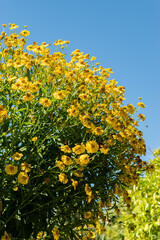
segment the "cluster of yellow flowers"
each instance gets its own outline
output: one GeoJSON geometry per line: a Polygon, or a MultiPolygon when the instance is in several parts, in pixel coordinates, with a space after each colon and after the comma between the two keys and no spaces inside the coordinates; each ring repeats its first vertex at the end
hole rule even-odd
{"type": "MultiPolygon", "coordinates": [[[[29,178],[27,173],[31,171],[31,164],[29,164],[25,162],[24,162],[20,164],[21,171],[18,175],[18,182],[22,184],[28,184],[28,182],[29,178]]],[[[7,166],[6,164],[5,170],[8,175],[13,175],[17,174],[18,170],[18,166],[16,166],[12,164],[8,164],[7,166]]],[[[22,158],[23,154],[21,153],[15,152],[17,153],[13,154],[11,158],[14,160],[18,161],[19,160],[22,158]]],[[[19,188],[13,188],[17,190],[19,188]]]]}
{"type": "Polygon", "coordinates": [[[4,118],[9,118],[8,114],[7,116],[7,111],[1,104],[0,107],[0,122],[2,122],[4,118]]]}
{"type": "MultiPolygon", "coordinates": [[[[147,164],[139,158],[146,153],[146,146],[143,137],[143,133],[138,129],[140,121],[144,121],[146,117],[142,114],[138,114],[138,121],[134,120],[133,115],[138,110],[131,104],[124,106],[123,102],[124,98],[125,88],[117,85],[116,79],[111,79],[112,68],[104,68],[97,63],[91,68],[89,64],[89,54],[84,54],[77,49],[71,53],[71,59],[68,63],[65,57],[65,50],[69,41],[58,40],[53,45],[57,47],[59,46],[61,50],[51,54],[49,47],[51,45],[44,42],[40,45],[36,42],[27,46],[27,37],[30,33],[26,30],[27,26],[18,34],[14,32],[9,35],[4,31],[7,25],[3,24],[4,29],[0,35],[0,75],[0,91],[4,97],[0,97],[0,122],[1,126],[7,121],[11,120],[9,128],[3,132],[3,136],[7,139],[11,136],[21,134],[24,138],[21,128],[25,130],[29,125],[31,131],[27,130],[31,137],[27,140],[34,151],[43,159],[41,147],[43,140],[36,134],[40,132],[42,126],[41,119],[52,124],[53,131],[52,135],[59,135],[68,126],[69,130],[66,136],[71,136],[73,127],[77,127],[78,131],[73,133],[72,142],[68,137],[62,138],[59,147],[59,152],[55,158],[55,166],[54,167],[57,181],[59,185],[65,184],[72,187],[73,192],[78,191],[78,187],[83,184],[83,191],[88,204],[92,203],[93,199],[98,200],[101,198],[98,190],[93,193],[93,189],[85,180],[85,175],[91,164],[95,168],[103,162],[102,166],[109,166],[110,157],[113,161],[109,169],[116,169],[119,171],[118,176],[121,182],[129,185],[138,181],[139,177],[138,171],[146,168],[147,164]],[[11,126],[19,122],[19,133],[11,126]]],[[[13,176],[16,183],[16,191],[19,183],[26,186],[29,182],[29,178],[33,172],[38,175],[48,174],[40,167],[40,161],[37,160],[38,167],[32,166],[33,171],[31,171],[31,164],[26,155],[22,163],[23,155],[22,151],[23,145],[17,145],[18,152],[14,152],[5,150],[3,154],[6,158],[4,168],[7,175],[13,176]]],[[[130,198],[121,187],[115,184],[107,197],[106,202],[103,202],[99,208],[99,214],[104,218],[102,207],[111,207],[111,202],[115,200],[115,196],[119,196],[123,193],[125,202],[130,205],[130,198]]],[[[60,230],[55,226],[52,231],[55,240],[60,239],[60,230]]],[[[83,215],[85,219],[97,219],[91,211],[87,211],[83,215]]],[[[82,239],[94,239],[95,234],[91,231],[82,239]]],[[[10,24],[10,31],[18,28],[17,24],[10,24]]],[[[146,106],[141,101],[137,103],[139,108],[143,108],[146,106]]],[[[50,176],[45,177],[45,183],[49,185],[50,181],[50,176]]],[[[42,132],[41,138],[44,134],[44,141],[48,138],[48,133],[42,132]]],[[[44,232],[40,232],[36,239],[43,237],[44,232]]],[[[9,239],[9,235],[5,232],[3,239],[9,239]]],[[[90,61],[97,60],[93,56],[90,61]]],[[[110,182],[109,177],[106,181],[110,182]]]]}

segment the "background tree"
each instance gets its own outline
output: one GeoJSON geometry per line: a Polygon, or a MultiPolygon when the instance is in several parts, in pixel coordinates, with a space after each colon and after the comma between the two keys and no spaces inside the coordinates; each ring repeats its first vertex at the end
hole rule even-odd
{"type": "Polygon", "coordinates": [[[160,148],[155,150],[153,154],[156,157],[150,161],[150,167],[147,172],[145,176],[140,179],[137,186],[135,185],[128,191],[131,197],[131,202],[128,206],[124,206],[123,197],[121,197],[118,205],[120,212],[118,217],[114,210],[110,216],[110,221],[106,223],[106,232],[99,239],[126,239],[130,240],[139,239],[147,239],[151,240],[155,239],[159,239],[160,233],[160,217],[159,219],[160,213],[160,148]]]}

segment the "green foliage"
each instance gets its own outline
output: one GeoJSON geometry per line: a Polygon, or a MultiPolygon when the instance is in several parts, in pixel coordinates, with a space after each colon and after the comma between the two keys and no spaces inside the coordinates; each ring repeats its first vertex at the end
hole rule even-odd
{"type": "Polygon", "coordinates": [[[141,239],[154,240],[158,240],[160,236],[160,148],[154,151],[155,159],[150,161],[151,164],[145,176],[140,179],[137,186],[134,186],[128,190],[132,200],[131,203],[130,208],[127,212],[127,208],[124,205],[121,197],[118,207],[119,207],[121,213],[117,216],[112,211],[111,222],[106,227],[105,239],[111,240],[116,239],[137,240],[135,239],[143,240],[141,239]]]}

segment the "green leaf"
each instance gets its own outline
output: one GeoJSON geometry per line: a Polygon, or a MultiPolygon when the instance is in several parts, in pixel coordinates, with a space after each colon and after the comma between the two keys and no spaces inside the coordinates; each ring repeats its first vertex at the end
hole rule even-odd
{"type": "Polygon", "coordinates": [[[18,150],[22,152],[27,150],[27,146],[23,146],[25,147],[22,147],[18,150]]]}

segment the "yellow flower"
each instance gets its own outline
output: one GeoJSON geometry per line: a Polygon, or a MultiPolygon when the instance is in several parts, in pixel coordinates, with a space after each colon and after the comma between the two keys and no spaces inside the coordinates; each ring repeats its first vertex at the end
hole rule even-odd
{"type": "Polygon", "coordinates": [[[87,165],[89,162],[89,158],[88,154],[84,154],[79,157],[80,163],[80,165],[87,165]]]}
{"type": "Polygon", "coordinates": [[[83,173],[79,172],[81,171],[76,171],[75,173],[74,171],[74,176],[79,177],[83,177],[83,173]]]}
{"type": "Polygon", "coordinates": [[[11,164],[8,164],[5,168],[6,173],[9,175],[15,175],[17,173],[18,169],[18,167],[11,164]]]}
{"type": "Polygon", "coordinates": [[[29,45],[25,48],[29,51],[31,51],[34,47],[35,46],[29,45]]]}
{"type": "Polygon", "coordinates": [[[20,172],[18,175],[18,182],[25,185],[25,184],[29,184],[28,183],[29,178],[27,173],[25,172],[20,172]]]}
{"type": "Polygon", "coordinates": [[[138,117],[141,121],[144,121],[145,119],[145,115],[141,114],[139,114],[138,117]]]}
{"type": "Polygon", "coordinates": [[[81,94],[78,96],[81,100],[86,101],[90,98],[89,97],[87,94],[81,94]]]}
{"type": "Polygon", "coordinates": [[[134,108],[132,104],[128,104],[127,107],[128,112],[131,114],[135,113],[134,112],[134,108]]]}
{"type": "Polygon", "coordinates": [[[72,161],[70,157],[65,155],[62,155],[61,160],[62,160],[64,164],[68,166],[72,164],[72,161]]]}
{"type": "Polygon", "coordinates": [[[78,181],[76,181],[72,179],[71,178],[72,184],[72,185],[74,188],[75,191],[78,184],[78,181]]]}
{"type": "Polygon", "coordinates": [[[95,126],[91,121],[86,120],[86,121],[83,122],[83,125],[88,128],[92,129],[94,132],[95,126]]]}
{"type": "Polygon", "coordinates": [[[47,98],[40,98],[40,104],[45,107],[49,107],[51,105],[51,101],[47,98]]]}
{"type": "Polygon", "coordinates": [[[11,24],[10,30],[18,28],[19,26],[15,24],[11,24]]]}
{"type": "Polygon", "coordinates": [[[66,111],[68,112],[70,116],[77,117],[79,113],[78,108],[76,106],[72,105],[71,104],[71,108],[66,111]]]}
{"type": "Polygon", "coordinates": [[[63,183],[64,184],[66,184],[68,182],[68,178],[67,177],[64,173],[60,173],[59,176],[59,181],[63,183]]]}
{"type": "Polygon", "coordinates": [[[24,37],[28,36],[30,33],[30,32],[26,30],[22,30],[24,31],[21,31],[20,35],[24,37]]]}
{"type": "Polygon", "coordinates": [[[141,108],[145,108],[145,104],[141,102],[138,102],[137,105],[141,108]]]}
{"type": "Polygon", "coordinates": [[[99,145],[95,142],[97,141],[88,141],[86,144],[86,150],[90,153],[96,153],[98,151],[99,147],[99,145]]]}
{"type": "Polygon", "coordinates": [[[32,94],[28,92],[24,95],[26,96],[23,96],[23,100],[27,101],[31,101],[35,96],[31,95],[32,94]]]}
{"type": "Polygon", "coordinates": [[[39,240],[44,239],[45,239],[46,235],[47,237],[47,232],[42,231],[38,233],[36,237],[36,239],[41,239],[39,240]]]}
{"type": "Polygon", "coordinates": [[[107,145],[101,145],[100,151],[105,154],[107,154],[109,150],[107,145]]]}
{"type": "Polygon", "coordinates": [[[85,189],[86,195],[89,195],[87,196],[92,195],[91,187],[87,184],[85,184],[85,189]]]}
{"type": "Polygon", "coordinates": [[[52,229],[52,233],[55,240],[58,240],[60,237],[60,233],[57,227],[55,227],[52,229]]]}
{"type": "Polygon", "coordinates": [[[84,214],[84,218],[88,219],[91,218],[92,214],[90,211],[85,213],[84,214]]]}
{"type": "Polygon", "coordinates": [[[37,140],[39,138],[37,137],[33,137],[32,140],[33,142],[37,140]]]}
{"type": "Polygon", "coordinates": [[[64,170],[65,168],[65,166],[63,162],[61,161],[56,161],[56,166],[60,168],[58,169],[64,170]]]}
{"type": "Polygon", "coordinates": [[[66,95],[64,90],[63,90],[53,93],[54,98],[60,100],[64,99],[66,95]]]}
{"type": "Polygon", "coordinates": [[[72,147],[72,151],[76,154],[82,154],[85,150],[85,146],[82,142],[81,145],[76,144],[76,145],[73,149],[72,147]]]}
{"type": "Polygon", "coordinates": [[[13,188],[13,191],[18,191],[18,187],[17,186],[13,188]]]}
{"type": "Polygon", "coordinates": [[[93,231],[89,231],[88,235],[87,236],[88,239],[95,239],[96,236],[94,232],[93,231]]]}
{"type": "Polygon", "coordinates": [[[34,83],[30,85],[30,90],[29,88],[30,92],[35,93],[39,90],[39,88],[37,84],[38,83],[34,83]]]}
{"type": "Polygon", "coordinates": [[[96,60],[96,57],[93,56],[90,60],[92,61],[96,60]]]}
{"type": "Polygon", "coordinates": [[[71,153],[71,150],[68,145],[62,145],[60,148],[62,149],[60,150],[66,153],[71,153]]]}
{"type": "Polygon", "coordinates": [[[8,234],[5,230],[4,235],[5,236],[2,236],[1,240],[11,240],[11,234],[8,234]]]}
{"type": "Polygon", "coordinates": [[[23,154],[21,153],[16,152],[16,153],[13,154],[11,158],[15,160],[20,160],[22,158],[23,154]]]}
{"type": "Polygon", "coordinates": [[[10,77],[9,75],[8,81],[11,82],[16,79],[17,79],[17,77],[12,75],[10,77]]]}
{"type": "Polygon", "coordinates": [[[17,82],[13,84],[12,83],[11,88],[15,90],[19,90],[21,87],[21,83],[19,82],[17,82]]]}
{"type": "Polygon", "coordinates": [[[92,131],[96,134],[94,135],[102,135],[104,131],[104,130],[99,127],[97,127],[92,131]]]}
{"type": "Polygon", "coordinates": [[[23,163],[21,163],[21,170],[25,172],[30,172],[31,170],[31,164],[29,164],[25,162],[23,163]]]}

